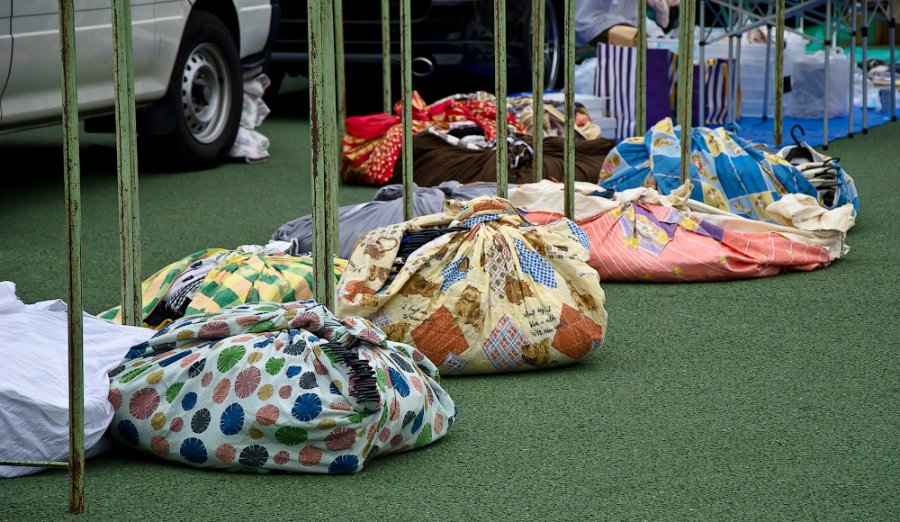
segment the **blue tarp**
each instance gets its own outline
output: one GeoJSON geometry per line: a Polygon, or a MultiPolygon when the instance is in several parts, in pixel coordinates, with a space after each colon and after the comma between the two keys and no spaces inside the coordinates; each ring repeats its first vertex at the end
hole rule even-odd
{"type": "MultiPolygon", "coordinates": [[[[771,145],[774,143],[774,120],[770,118],[764,122],[761,118],[743,117],[739,121],[741,137],[756,143],[771,145]]],[[[806,131],[803,140],[813,147],[819,147],[823,145],[823,119],[797,119],[784,117],[784,129],[783,144],[793,144],[790,135],[790,129],[795,125],[800,125],[806,131]]],[[[829,118],[829,142],[848,136],[848,117],[829,118]]],[[[870,128],[881,125],[890,121],[890,115],[870,109],[868,113],[868,127],[870,128]]],[[[862,108],[854,108],[854,134],[860,134],[862,127],[862,108]]]]}

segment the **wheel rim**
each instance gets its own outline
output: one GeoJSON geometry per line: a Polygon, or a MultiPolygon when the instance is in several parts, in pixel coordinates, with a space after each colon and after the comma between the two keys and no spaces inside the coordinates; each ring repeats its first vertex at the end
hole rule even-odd
{"type": "Polygon", "coordinates": [[[182,74],[181,93],[183,115],[187,126],[192,136],[201,143],[208,144],[216,140],[222,135],[227,123],[227,112],[233,95],[230,82],[229,71],[222,52],[216,47],[206,42],[195,47],[189,55],[182,74]]]}
{"type": "MultiPolygon", "coordinates": [[[[554,88],[558,80],[559,70],[559,66],[561,58],[561,33],[559,29],[553,2],[548,1],[545,5],[545,34],[543,51],[544,69],[544,87],[548,89],[554,88]]],[[[533,36],[533,31],[529,30],[529,38],[533,36]]]]}
{"type": "Polygon", "coordinates": [[[552,2],[546,2],[546,9],[545,24],[546,32],[544,50],[545,80],[545,88],[554,88],[558,79],[558,67],[560,58],[561,38],[556,15],[552,2]]]}

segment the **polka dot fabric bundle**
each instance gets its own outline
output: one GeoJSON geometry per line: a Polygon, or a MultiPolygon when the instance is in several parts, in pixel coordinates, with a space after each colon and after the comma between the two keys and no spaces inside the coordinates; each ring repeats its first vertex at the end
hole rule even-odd
{"type": "Polygon", "coordinates": [[[373,457],[423,446],[445,436],[454,422],[455,404],[438,382],[438,370],[422,353],[407,346],[389,341],[379,329],[361,317],[339,320],[323,306],[311,301],[292,303],[256,303],[181,319],[164,328],[154,338],[131,349],[122,365],[112,371],[110,399],[116,411],[110,431],[121,443],[170,460],[194,466],[249,471],[277,470],[296,472],[341,474],[357,472],[373,457]]]}

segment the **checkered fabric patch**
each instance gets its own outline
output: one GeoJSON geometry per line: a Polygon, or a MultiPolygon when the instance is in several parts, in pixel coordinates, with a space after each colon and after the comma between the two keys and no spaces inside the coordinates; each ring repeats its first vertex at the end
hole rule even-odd
{"type": "Polygon", "coordinates": [[[490,362],[500,371],[513,369],[523,364],[521,353],[522,348],[529,344],[528,340],[508,317],[504,315],[497,324],[484,344],[483,349],[490,362]]]}
{"type": "Polygon", "coordinates": [[[383,310],[378,311],[367,318],[379,328],[383,329],[391,325],[392,323],[387,313],[383,310]]]}
{"type": "Polygon", "coordinates": [[[584,230],[579,226],[575,223],[571,221],[567,221],[567,224],[570,230],[577,240],[587,249],[589,249],[589,240],[588,236],[584,230]]]}
{"type": "Polygon", "coordinates": [[[462,371],[466,364],[465,360],[451,352],[448,352],[447,356],[443,362],[440,366],[441,369],[448,371],[457,372],[462,371]]]}
{"type": "Polygon", "coordinates": [[[523,270],[532,277],[534,281],[550,288],[556,288],[555,271],[549,263],[539,254],[528,249],[518,238],[514,240],[518,251],[520,264],[523,270]]]}
{"type": "Polygon", "coordinates": [[[495,221],[500,219],[500,215],[495,213],[472,217],[468,219],[463,222],[460,226],[466,228],[471,228],[478,224],[491,221],[495,221]]]}
{"type": "Polygon", "coordinates": [[[471,263],[469,264],[469,268],[464,271],[458,269],[459,266],[464,260],[468,262],[468,258],[463,257],[456,260],[449,264],[442,272],[444,279],[441,287],[441,291],[445,291],[454,284],[465,278],[466,274],[472,269],[471,263]]]}
{"type": "Polygon", "coordinates": [[[504,241],[497,236],[495,236],[494,244],[487,250],[485,258],[485,269],[488,273],[490,278],[490,283],[492,290],[498,293],[502,298],[506,299],[505,290],[507,277],[515,276],[515,266],[512,259],[512,255],[504,241]]]}

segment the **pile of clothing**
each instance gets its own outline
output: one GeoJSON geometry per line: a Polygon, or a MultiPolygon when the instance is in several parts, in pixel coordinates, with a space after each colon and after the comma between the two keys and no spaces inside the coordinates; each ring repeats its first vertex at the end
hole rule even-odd
{"type": "MultiPolygon", "coordinates": [[[[432,186],[451,180],[463,183],[486,182],[496,182],[496,147],[494,143],[478,146],[450,135],[429,129],[413,137],[413,178],[419,186],[432,186]]],[[[617,144],[614,140],[603,138],[575,141],[575,179],[596,184],[606,156],[617,144]]],[[[508,179],[510,183],[529,183],[535,181],[533,172],[534,162],[533,140],[531,136],[521,134],[509,137],[509,164],[508,179]]],[[[547,137],[543,142],[542,175],[544,179],[560,180],[564,179],[564,146],[562,137],[547,137]]],[[[402,179],[402,165],[398,162],[395,166],[392,181],[399,183],[402,179]]]]}
{"type": "MultiPolygon", "coordinates": [[[[397,102],[394,107],[395,115],[384,114],[350,117],[346,119],[346,134],[343,140],[343,159],[341,178],[346,183],[380,186],[388,183],[393,175],[394,167],[402,148],[401,102],[397,102]]],[[[480,133],[488,140],[494,140],[496,133],[496,101],[494,96],[485,92],[452,95],[428,106],[417,92],[412,92],[413,115],[412,130],[414,135],[431,126],[443,132],[457,131],[463,134],[480,133]]],[[[522,130],[513,115],[508,115],[507,121],[514,132],[522,130]]]]}
{"type": "MultiPolygon", "coordinates": [[[[428,106],[415,91],[412,96],[413,108],[413,144],[414,182],[420,186],[434,186],[446,181],[469,183],[477,181],[495,181],[496,127],[496,98],[485,92],[452,95],[428,106]]],[[[343,145],[342,180],[347,183],[377,186],[401,182],[402,164],[401,160],[402,144],[401,106],[399,101],[394,107],[394,114],[377,114],[347,118],[343,145]]],[[[531,136],[535,121],[531,96],[520,96],[507,99],[508,146],[510,153],[510,180],[517,183],[533,181],[531,136]]],[[[576,111],[576,157],[579,180],[595,182],[606,153],[616,144],[612,140],[599,139],[601,129],[592,122],[586,109],[579,105],[576,111]]],[[[544,102],[542,123],[546,140],[544,144],[544,177],[562,179],[562,136],[564,124],[561,102],[544,102]]]]}
{"type": "MultiPolygon", "coordinates": [[[[359,204],[340,207],[338,211],[339,256],[348,259],[358,238],[371,230],[403,222],[402,184],[394,184],[382,187],[376,193],[373,201],[359,204]]],[[[456,181],[446,181],[435,187],[413,187],[413,212],[415,217],[442,212],[446,200],[466,201],[477,197],[496,194],[496,183],[482,182],[463,185],[456,181]]],[[[312,215],[305,215],[288,222],[278,228],[272,235],[272,242],[285,241],[291,243],[290,254],[300,254],[312,251],[312,215]]]]}
{"type": "MultiPolygon", "coordinates": [[[[565,124],[564,105],[562,101],[543,99],[543,114],[542,121],[543,137],[563,137],[565,124]]],[[[533,98],[530,94],[508,98],[507,102],[510,112],[515,115],[522,127],[525,134],[534,135],[534,121],[533,98]]],[[[577,140],[583,139],[587,140],[599,138],[601,134],[600,128],[593,122],[588,111],[584,105],[576,101],[575,108],[575,121],[574,128],[577,140]]]]}

